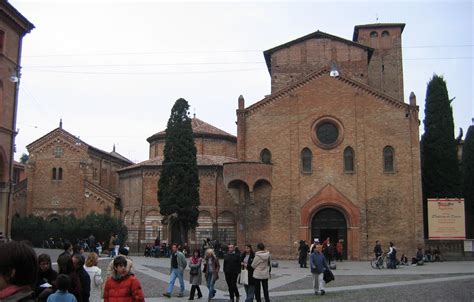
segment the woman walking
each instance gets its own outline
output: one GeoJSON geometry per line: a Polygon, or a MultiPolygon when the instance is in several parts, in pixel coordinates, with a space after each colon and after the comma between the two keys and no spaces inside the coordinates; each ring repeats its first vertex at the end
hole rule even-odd
{"type": "Polygon", "coordinates": [[[254,270],[252,267],[252,263],[255,257],[255,253],[254,253],[251,245],[247,244],[245,247],[245,251],[241,256],[241,262],[242,270],[247,270],[248,274],[248,284],[244,284],[244,286],[246,294],[246,298],[245,302],[251,302],[254,300],[255,292],[255,281],[253,277],[253,274],[254,270]]]}
{"type": "Polygon", "coordinates": [[[91,283],[90,301],[100,301],[102,296],[102,288],[103,280],[101,274],[101,270],[98,266],[98,257],[96,253],[89,253],[85,263],[84,268],[90,277],[91,283]]]}
{"type": "Polygon", "coordinates": [[[219,261],[216,256],[213,249],[207,249],[204,264],[204,268],[203,270],[205,274],[208,290],[209,288],[209,294],[208,299],[209,301],[214,297],[216,292],[214,288],[215,282],[218,280],[219,276],[218,274],[220,267],[219,261]]]}
{"type": "Polygon", "coordinates": [[[269,297],[268,286],[268,280],[270,277],[270,271],[271,269],[270,264],[271,258],[269,252],[265,250],[265,247],[263,243],[257,243],[257,252],[255,253],[255,257],[251,265],[254,270],[253,275],[254,280],[255,278],[255,293],[257,302],[261,302],[260,288],[263,288],[264,297],[266,302],[270,301],[269,297]]]}
{"type": "Polygon", "coordinates": [[[201,270],[202,260],[199,249],[195,249],[191,258],[190,259],[189,263],[190,271],[190,280],[191,288],[189,300],[194,300],[194,296],[197,289],[198,299],[202,298],[202,293],[200,287],[201,282],[202,284],[202,272],[201,270]]]}

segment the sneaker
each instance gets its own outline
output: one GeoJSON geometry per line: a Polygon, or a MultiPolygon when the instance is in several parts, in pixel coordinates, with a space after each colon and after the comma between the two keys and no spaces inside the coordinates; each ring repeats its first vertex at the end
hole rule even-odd
{"type": "Polygon", "coordinates": [[[177,297],[184,297],[184,294],[183,293],[179,293],[177,297]]]}
{"type": "Polygon", "coordinates": [[[325,295],[325,291],[323,290],[321,290],[321,295],[325,295]]]}
{"type": "Polygon", "coordinates": [[[163,296],[170,298],[171,298],[171,294],[167,293],[163,293],[163,296]]]}

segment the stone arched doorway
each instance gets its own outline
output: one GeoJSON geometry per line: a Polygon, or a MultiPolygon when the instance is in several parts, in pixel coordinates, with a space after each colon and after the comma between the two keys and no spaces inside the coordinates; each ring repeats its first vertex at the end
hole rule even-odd
{"type": "Polygon", "coordinates": [[[323,242],[326,238],[330,238],[331,245],[334,245],[339,240],[343,240],[343,258],[347,260],[347,223],[344,214],[340,211],[334,208],[324,208],[316,212],[311,221],[311,238],[319,238],[320,242],[323,242]]]}
{"type": "Polygon", "coordinates": [[[347,259],[352,260],[356,260],[360,259],[360,243],[361,239],[360,234],[360,212],[359,208],[341,193],[332,185],[328,184],[312,197],[305,202],[301,209],[300,224],[300,239],[306,240],[310,242],[313,240],[312,235],[312,225],[313,219],[317,214],[325,209],[333,209],[342,214],[346,222],[346,238],[344,246],[345,246],[347,259]]]}

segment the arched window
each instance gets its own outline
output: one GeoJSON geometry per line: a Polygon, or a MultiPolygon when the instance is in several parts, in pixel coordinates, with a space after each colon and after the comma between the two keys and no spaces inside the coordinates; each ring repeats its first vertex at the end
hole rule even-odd
{"type": "Polygon", "coordinates": [[[382,32],[382,37],[388,37],[390,35],[388,31],[386,31],[386,30],[382,32]]]}
{"type": "Polygon", "coordinates": [[[370,34],[371,39],[372,38],[374,38],[378,37],[378,33],[376,31],[372,31],[370,34]]]}
{"type": "Polygon", "coordinates": [[[63,178],[63,172],[62,168],[59,168],[58,171],[58,175],[57,179],[60,180],[64,179],[63,178]]]}
{"type": "Polygon", "coordinates": [[[390,146],[386,146],[383,150],[384,170],[384,172],[394,172],[394,149],[390,146]]]}
{"type": "Polygon", "coordinates": [[[271,163],[271,152],[267,149],[266,148],[261,151],[260,158],[262,163],[269,164],[271,163]]]}
{"type": "Polygon", "coordinates": [[[312,153],[310,149],[308,148],[304,148],[301,153],[301,160],[302,172],[307,173],[313,172],[312,171],[312,153]]]}
{"type": "Polygon", "coordinates": [[[344,171],[347,172],[354,172],[354,150],[349,146],[347,147],[346,147],[343,154],[344,160],[344,171]]]}
{"type": "Polygon", "coordinates": [[[58,169],[54,168],[52,170],[52,179],[55,180],[57,179],[57,170],[58,169]]]}

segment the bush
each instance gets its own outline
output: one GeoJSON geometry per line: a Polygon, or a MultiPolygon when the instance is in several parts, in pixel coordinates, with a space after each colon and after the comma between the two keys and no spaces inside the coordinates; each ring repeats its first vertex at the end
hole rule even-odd
{"type": "Polygon", "coordinates": [[[127,238],[127,229],[121,220],[106,214],[100,214],[92,213],[82,218],[76,218],[73,216],[62,216],[57,220],[47,221],[41,217],[31,215],[27,217],[14,217],[12,221],[12,238],[15,240],[26,240],[31,242],[35,247],[41,247],[43,242],[49,238],[60,239],[74,243],[79,239],[84,239],[91,235],[95,236],[96,241],[104,241],[107,245],[111,234],[116,233],[121,243],[125,242],[127,238]]]}

